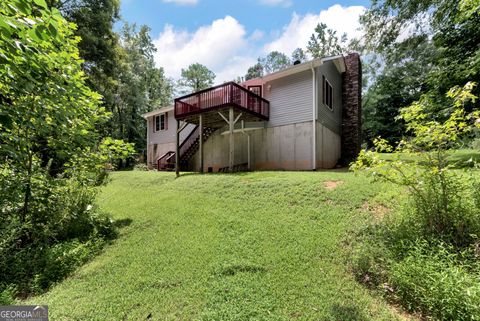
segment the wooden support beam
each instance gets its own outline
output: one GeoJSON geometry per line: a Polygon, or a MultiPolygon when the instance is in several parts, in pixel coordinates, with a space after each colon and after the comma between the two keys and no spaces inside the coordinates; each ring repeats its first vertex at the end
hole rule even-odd
{"type": "Polygon", "coordinates": [[[220,112],[217,113],[223,118],[223,120],[228,124],[229,124],[229,120],[220,112]]]}
{"type": "Polygon", "coordinates": [[[180,163],[180,154],[179,156],[180,150],[180,135],[181,129],[179,128],[180,126],[180,120],[177,120],[176,133],[176,140],[175,147],[176,145],[175,152],[175,161],[176,159],[175,165],[176,177],[179,177],[180,171],[180,167],[179,169],[180,163]]]}
{"type": "Polygon", "coordinates": [[[240,113],[236,118],[234,121],[234,124],[236,124],[242,115],[242,113],[240,113]]]}
{"type": "Polygon", "coordinates": [[[199,116],[199,147],[200,169],[200,173],[203,173],[204,171],[204,159],[203,140],[203,116],[201,113],[199,116]]]}
{"type": "Polygon", "coordinates": [[[234,161],[234,112],[234,108],[230,106],[229,113],[229,129],[230,133],[229,142],[229,171],[233,173],[234,161]]]}

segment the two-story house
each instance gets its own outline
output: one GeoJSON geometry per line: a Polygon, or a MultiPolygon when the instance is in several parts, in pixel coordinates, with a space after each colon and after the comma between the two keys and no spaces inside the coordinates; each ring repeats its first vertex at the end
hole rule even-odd
{"type": "Polygon", "coordinates": [[[317,59],[293,65],[289,68],[238,84],[230,82],[177,98],[172,106],[161,108],[143,115],[147,122],[147,160],[149,167],[161,170],[182,170],[207,172],[245,170],[311,170],[335,167],[341,161],[345,164],[355,158],[360,149],[361,119],[361,64],[359,55],[355,53],[317,59]]]}

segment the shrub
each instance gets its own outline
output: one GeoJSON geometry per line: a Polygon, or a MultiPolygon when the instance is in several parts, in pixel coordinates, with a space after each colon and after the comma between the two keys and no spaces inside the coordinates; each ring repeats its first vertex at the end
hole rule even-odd
{"type": "Polygon", "coordinates": [[[104,182],[107,174],[106,165],[128,157],[133,150],[133,145],[109,138],[100,139],[99,127],[109,119],[109,113],[101,106],[100,95],[92,91],[87,85],[77,46],[79,39],[74,36],[74,26],[66,21],[57,9],[50,8],[45,1],[1,0],[0,5],[0,54],[2,62],[0,66],[0,284],[0,300],[5,303],[12,294],[27,295],[32,292],[39,292],[70,272],[94,253],[103,240],[114,235],[112,222],[94,206],[96,188],[104,182]]]}
{"type": "Polygon", "coordinates": [[[478,138],[474,139],[471,143],[471,148],[472,148],[476,150],[480,150],[480,138],[478,138]]]}
{"type": "Polygon", "coordinates": [[[453,103],[449,117],[442,122],[428,113],[428,96],[401,111],[401,116],[412,136],[394,148],[388,145],[386,141],[380,138],[375,140],[376,152],[397,152],[397,158],[389,161],[380,159],[375,152],[363,151],[351,168],[355,170],[365,170],[376,179],[387,181],[405,187],[409,196],[400,216],[363,232],[364,241],[355,251],[353,257],[354,270],[359,280],[375,286],[392,298],[398,300],[410,311],[419,311],[436,319],[449,320],[480,320],[480,314],[480,268],[476,254],[480,232],[480,183],[478,177],[477,166],[466,167],[463,171],[455,170],[448,160],[451,149],[459,146],[463,138],[471,134],[476,128],[480,128],[479,111],[467,113],[462,106],[468,101],[475,101],[476,97],[471,94],[474,84],[470,82],[462,88],[456,87],[451,89],[448,94],[453,103]],[[411,156],[412,161],[407,163],[400,159],[400,153],[411,156]]]}
{"type": "Polygon", "coordinates": [[[148,171],[148,166],[144,163],[137,163],[136,165],[135,163],[134,170],[139,171],[148,171]]]}

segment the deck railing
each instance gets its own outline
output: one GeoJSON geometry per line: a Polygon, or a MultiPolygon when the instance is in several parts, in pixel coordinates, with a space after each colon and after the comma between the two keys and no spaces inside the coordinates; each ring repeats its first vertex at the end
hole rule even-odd
{"type": "Polygon", "coordinates": [[[157,164],[157,169],[160,170],[166,169],[171,163],[172,165],[172,158],[175,154],[175,152],[171,151],[170,151],[166,153],[159,158],[158,157],[157,164]]]}
{"type": "Polygon", "coordinates": [[[218,109],[229,106],[233,106],[242,109],[263,119],[268,120],[269,116],[269,101],[247,89],[233,82],[230,82],[203,90],[175,99],[175,118],[180,119],[209,110],[218,109]]]}

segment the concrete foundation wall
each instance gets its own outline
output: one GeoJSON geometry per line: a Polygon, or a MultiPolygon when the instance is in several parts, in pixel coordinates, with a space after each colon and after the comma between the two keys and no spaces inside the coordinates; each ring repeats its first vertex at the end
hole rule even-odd
{"type": "MultiPolygon", "coordinates": [[[[303,122],[294,124],[264,128],[247,132],[251,138],[251,162],[252,170],[312,170],[312,122],[303,122]]],[[[317,168],[334,168],[340,156],[340,137],[329,129],[317,123],[316,133],[317,139],[317,168]]],[[[221,135],[222,131],[218,130],[204,144],[204,171],[207,172],[210,166],[214,172],[229,165],[229,134],[221,135]]],[[[234,135],[235,153],[235,165],[247,163],[247,136],[237,131],[234,135]]],[[[191,160],[190,166],[194,171],[199,171],[199,153],[197,152],[191,160]]]]}
{"type": "Polygon", "coordinates": [[[171,143],[156,144],[157,145],[156,152],[155,149],[155,144],[148,144],[147,149],[147,164],[150,168],[153,167],[154,163],[159,157],[163,155],[169,151],[175,151],[175,142],[171,143]]]}
{"type": "Polygon", "coordinates": [[[336,166],[341,156],[341,136],[324,126],[319,122],[317,122],[316,127],[316,161],[318,169],[325,169],[332,168],[336,166]]]}

